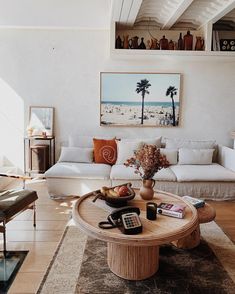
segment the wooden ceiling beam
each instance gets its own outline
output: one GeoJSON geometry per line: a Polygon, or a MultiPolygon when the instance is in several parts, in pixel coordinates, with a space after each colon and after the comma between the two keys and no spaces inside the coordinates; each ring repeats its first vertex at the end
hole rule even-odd
{"type": "Polygon", "coordinates": [[[231,1],[228,1],[226,5],[222,6],[221,9],[217,10],[217,12],[209,19],[204,23],[201,25],[200,26],[198,29],[200,29],[209,22],[215,23],[227,14],[234,9],[235,9],[235,1],[233,0],[229,0],[231,1]]]}
{"type": "Polygon", "coordinates": [[[111,17],[112,21],[118,22],[125,25],[132,26],[134,25],[135,21],[137,16],[143,0],[113,0],[112,3],[112,15],[111,17]]]}
{"type": "Polygon", "coordinates": [[[111,20],[115,22],[119,22],[121,17],[122,9],[124,0],[112,0],[112,5],[111,20]]]}
{"type": "Polygon", "coordinates": [[[177,21],[180,17],[191,4],[194,0],[182,0],[182,1],[177,8],[173,12],[170,16],[168,20],[163,24],[162,29],[166,29],[166,30],[171,28],[177,21]]]}

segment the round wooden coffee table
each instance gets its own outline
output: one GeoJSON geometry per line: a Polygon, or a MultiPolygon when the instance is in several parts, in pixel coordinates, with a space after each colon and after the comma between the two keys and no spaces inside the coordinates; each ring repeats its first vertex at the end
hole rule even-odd
{"type": "Polygon", "coordinates": [[[197,209],[198,217],[198,225],[196,229],[187,236],[172,242],[173,245],[179,248],[184,249],[192,249],[198,246],[200,243],[201,236],[200,231],[200,224],[206,223],[210,222],[214,220],[216,216],[216,212],[214,208],[210,205],[207,203],[202,207],[197,209]]]}
{"type": "Polygon", "coordinates": [[[141,211],[140,217],[143,227],[143,232],[136,235],[125,235],[117,228],[107,230],[99,228],[98,223],[101,221],[105,221],[110,213],[110,207],[104,204],[104,201],[92,202],[94,198],[93,193],[86,194],[77,201],[73,210],[73,217],[76,223],[84,232],[93,237],[107,242],[107,261],[111,271],[120,277],[130,280],[142,280],[150,277],[158,271],[159,255],[159,245],[166,244],[184,237],[188,235],[196,229],[198,225],[198,215],[196,209],[190,204],[186,202],[178,196],[169,193],[161,192],[155,192],[154,197],[151,201],[157,203],[164,202],[176,204],[183,204],[187,207],[185,217],[181,219],[160,215],[157,216],[157,220],[151,221],[146,219],[146,205],[147,201],[143,200],[139,195],[139,190],[135,190],[136,194],[135,198],[127,203],[129,205],[139,207],[141,211]]]}

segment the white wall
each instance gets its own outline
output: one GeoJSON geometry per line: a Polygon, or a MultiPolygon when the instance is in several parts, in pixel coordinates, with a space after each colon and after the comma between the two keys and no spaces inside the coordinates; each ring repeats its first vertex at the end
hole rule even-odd
{"type": "MultiPolygon", "coordinates": [[[[215,139],[220,143],[231,146],[230,132],[235,129],[235,58],[225,59],[216,58],[164,57],[156,56],[146,60],[138,58],[127,60],[114,60],[109,58],[109,30],[58,30],[0,29],[0,78],[11,87],[24,102],[26,125],[28,117],[28,109],[30,105],[55,106],[55,131],[58,149],[61,142],[66,143],[69,132],[77,132],[77,134],[105,135],[109,134],[118,137],[133,137],[154,136],[183,137],[201,139],[215,139]],[[99,71],[168,72],[177,72],[182,73],[182,119],[181,126],[176,128],[135,128],[99,127],[99,71]]],[[[1,105],[5,95],[0,94],[1,105]]]]}

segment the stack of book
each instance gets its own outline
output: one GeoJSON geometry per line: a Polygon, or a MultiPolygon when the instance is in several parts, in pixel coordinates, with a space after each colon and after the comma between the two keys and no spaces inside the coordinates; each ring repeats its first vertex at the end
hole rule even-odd
{"type": "Polygon", "coordinates": [[[166,203],[160,203],[160,204],[157,209],[157,213],[168,216],[179,218],[183,218],[185,214],[185,207],[187,206],[182,205],[166,203]]]}
{"type": "Polygon", "coordinates": [[[182,198],[192,204],[196,208],[204,207],[205,203],[205,201],[201,199],[194,198],[190,196],[183,196],[182,198]]]}

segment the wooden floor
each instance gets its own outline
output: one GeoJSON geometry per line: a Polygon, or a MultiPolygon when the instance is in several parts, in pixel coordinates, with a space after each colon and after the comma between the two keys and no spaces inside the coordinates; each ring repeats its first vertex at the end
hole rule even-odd
{"type": "MultiPolygon", "coordinates": [[[[7,248],[10,250],[30,250],[8,293],[19,293],[23,294],[32,293],[36,293],[41,281],[52,258],[71,214],[72,201],[54,201],[49,198],[46,190],[46,186],[44,180],[30,186],[31,189],[37,190],[39,198],[37,201],[37,228],[34,230],[32,222],[32,211],[27,211],[18,216],[7,225],[7,248]]],[[[210,204],[214,206],[217,212],[216,221],[233,241],[235,241],[235,202],[210,202],[210,204]]],[[[2,244],[2,235],[0,241],[2,244]]]]}
{"type": "MultiPolygon", "coordinates": [[[[28,210],[19,215],[13,220],[7,224],[7,250],[30,250],[14,281],[8,293],[19,293],[23,294],[30,293],[36,293],[41,281],[52,258],[66,226],[71,215],[71,209],[72,205],[71,201],[54,201],[49,199],[44,181],[43,181],[33,185],[30,185],[30,189],[34,189],[37,190],[39,198],[36,203],[37,221],[36,229],[34,229],[32,219],[32,211],[28,210]]],[[[2,244],[2,233],[0,239],[2,244]]]]}
{"type": "Polygon", "coordinates": [[[215,208],[216,212],[216,222],[230,238],[234,243],[235,241],[235,201],[221,201],[223,202],[207,201],[215,208]]]}

